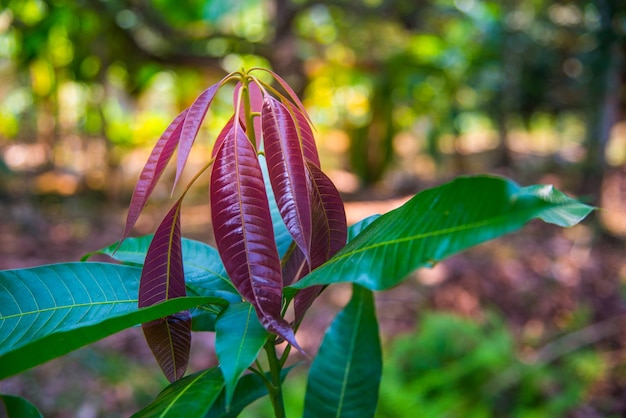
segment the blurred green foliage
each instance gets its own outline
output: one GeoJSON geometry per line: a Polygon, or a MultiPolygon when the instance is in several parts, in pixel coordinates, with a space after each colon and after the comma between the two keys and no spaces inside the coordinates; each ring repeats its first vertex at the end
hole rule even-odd
{"type": "MultiPolygon", "coordinates": [[[[330,164],[352,170],[365,184],[378,182],[392,165],[419,177],[425,168],[412,162],[417,154],[426,154],[435,170],[470,171],[462,156],[471,152],[496,151],[499,156],[494,164],[511,164],[510,151],[545,154],[545,147],[511,136],[512,130],[537,129],[537,120],[549,120],[555,145],[548,151],[567,161],[603,167],[611,126],[619,120],[624,101],[622,73],[625,67],[626,5],[618,0],[586,0],[521,2],[486,0],[364,0],[360,1],[246,0],[231,2],[197,0],[140,2],[124,0],[69,1],[63,0],[7,0],[0,2],[0,76],[5,81],[0,89],[0,149],[19,142],[44,144],[48,157],[43,166],[68,168],[84,175],[80,168],[53,157],[64,147],[78,147],[67,136],[78,135],[84,143],[106,138],[105,166],[116,169],[125,149],[151,144],[168,121],[224,72],[257,65],[273,68],[306,96],[306,104],[318,126],[320,139],[329,143],[330,164]],[[576,121],[575,135],[560,131],[564,121],[576,121]],[[455,166],[442,166],[441,154],[454,155],[455,166]]],[[[31,168],[4,151],[4,158],[10,168],[22,170],[31,168]]]]}
{"type": "Polygon", "coordinates": [[[423,313],[416,333],[400,337],[394,341],[387,353],[377,416],[384,417],[500,417],[562,417],[582,406],[594,385],[604,377],[607,371],[607,365],[602,357],[590,350],[580,350],[563,356],[550,364],[538,360],[524,359],[518,352],[513,336],[500,319],[492,315],[483,323],[444,313],[423,313]]]}

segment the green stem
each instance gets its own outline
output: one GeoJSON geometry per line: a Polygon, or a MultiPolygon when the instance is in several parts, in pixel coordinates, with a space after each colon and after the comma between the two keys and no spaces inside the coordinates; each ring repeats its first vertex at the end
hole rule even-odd
{"type": "Polygon", "coordinates": [[[282,391],[281,370],[282,368],[281,363],[277,356],[274,341],[275,343],[275,338],[269,338],[264,347],[266,352],[270,369],[271,383],[267,385],[269,396],[274,412],[276,418],[286,418],[282,391]]]}
{"type": "Polygon", "coordinates": [[[250,81],[248,77],[243,77],[241,81],[242,83],[242,88],[241,90],[244,107],[246,130],[247,135],[256,150],[256,137],[254,127],[254,118],[256,115],[252,112],[251,105],[249,89],[249,83],[250,81]]]}

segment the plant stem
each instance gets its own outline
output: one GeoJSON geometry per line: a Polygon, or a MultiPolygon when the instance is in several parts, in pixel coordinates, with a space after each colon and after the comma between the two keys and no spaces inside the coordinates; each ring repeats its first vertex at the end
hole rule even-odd
{"type": "Polygon", "coordinates": [[[266,352],[270,369],[271,383],[267,385],[269,395],[276,418],[284,418],[286,417],[282,392],[281,371],[282,367],[276,353],[275,344],[275,338],[269,338],[264,347],[266,352]]]}
{"type": "Polygon", "coordinates": [[[246,76],[241,79],[242,85],[241,91],[243,96],[244,111],[245,115],[246,132],[249,139],[252,143],[256,150],[256,137],[254,127],[254,118],[255,116],[251,108],[251,104],[249,88],[249,84],[250,80],[246,76]]]}

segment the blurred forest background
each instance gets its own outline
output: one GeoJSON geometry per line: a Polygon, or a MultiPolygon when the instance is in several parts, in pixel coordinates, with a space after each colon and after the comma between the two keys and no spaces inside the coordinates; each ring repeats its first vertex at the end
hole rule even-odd
{"type": "MultiPolygon", "coordinates": [[[[420,409],[428,417],[597,417],[626,415],[626,3],[622,0],[240,0],[236,1],[198,0],[0,0],[0,268],[16,268],[74,259],[118,240],[132,189],[152,145],[175,115],[227,72],[257,66],[274,69],[301,94],[316,126],[323,164],[346,198],[349,222],[395,207],[409,195],[458,175],[485,172],[507,175],[522,184],[551,183],[601,209],[582,225],[565,231],[534,222],[520,234],[483,246],[414,275],[407,284],[377,297],[387,358],[378,416],[413,417],[420,409]]],[[[130,330],[0,384],[0,391],[28,396],[48,417],[124,416],[149,402],[165,384],[138,331],[130,330]]],[[[302,329],[302,343],[316,345],[332,314],[346,302],[346,289],[339,287],[324,294],[302,329]]],[[[227,120],[232,91],[223,89],[206,120],[189,165],[203,164],[218,129],[227,120]]],[[[210,242],[206,188],[196,187],[183,222],[183,235],[210,242]]],[[[135,235],[152,233],[171,191],[161,188],[136,227],[135,235]]],[[[209,335],[196,339],[191,370],[214,363],[209,335]]],[[[296,374],[293,392],[301,394],[305,383],[296,374]]],[[[288,398],[292,412],[302,406],[288,398]]],[[[261,403],[256,415],[267,416],[261,403]]]]}

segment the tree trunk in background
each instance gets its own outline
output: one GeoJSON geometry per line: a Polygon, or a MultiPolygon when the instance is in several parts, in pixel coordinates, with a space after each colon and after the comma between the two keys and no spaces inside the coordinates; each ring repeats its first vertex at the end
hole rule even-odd
{"type": "Polygon", "coordinates": [[[624,57],[619,40],[620,39],[614,28],[614,19],[617,14],[617,2],[621,1],[598,0],[594,2],[600,14],[600,27],[597,34],[599,43],[595,58],[591,64],[593,78],[589,85],[589,91],[587,107],[586,156],[582,172],[582,178],[579,193],[594,196],[594,203],[598,203],[601,190],[604,173],[607,167],[605,152],[610,136],[612,126],[617,121],[622,89],[622,74],[624,70],[624,57]]]}

